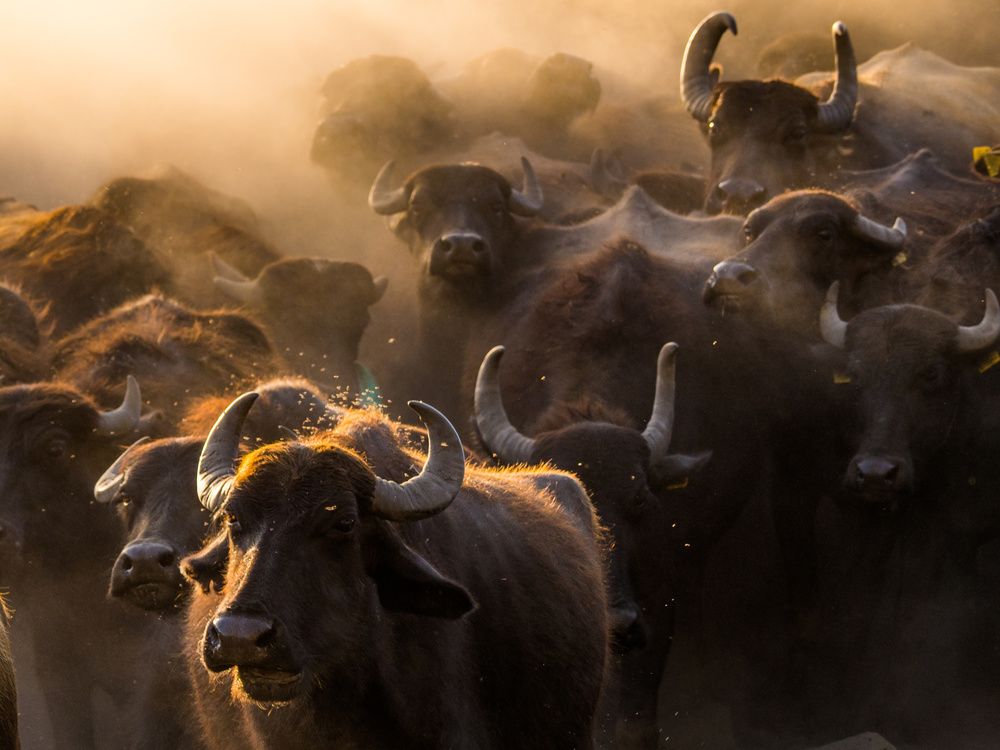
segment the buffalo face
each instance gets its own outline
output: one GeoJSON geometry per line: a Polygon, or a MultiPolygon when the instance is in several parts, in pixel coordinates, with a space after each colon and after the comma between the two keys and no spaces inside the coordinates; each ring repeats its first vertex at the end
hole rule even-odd
{"type": "Polygon", "coordinates": [[[860,434],[857,451],[849,463],[844,480],[846,488],[864,500],[895,509],[903,498],[914,493],[952,437],[966,401],[966,380],[1000,333],[1000,311],[992,291],[987,291],[986,313],[977,326],[959,326],[934,310],[912,305],[893,305],[868,309],[844,323],[837,312],[837,285],[832,287],[820,321],[827,342],[846,348],[848,356],[847,373],[856,392],[860,434]]]}
{"type": "Polygon", "coordinates": [[[423,282],[439,280],[458,292],[473,293],[489,284],[509,258],[507,252],[518,232],[515,216],[535,216],[541,208],[543,199],[540,185],[529,162],[522,158],[525,175],[524,192],[513,189],[507,180],[492,169],[470,164],[429,167],[415,173],[398,189],[391,190],[389,164],[380,174],[372,188],[369,200],[370,207],[378,213],[395,217],[395,231],[420,261],[423,282]]]}
{"type": "Polygon", "coordinates": [[[727,29],[736,35],[736,21],[729,13],[719,12],[707,16],[691,35],[684,56],[681,73],[682,100],[693,117],[700,122],[712,152],[705,211],[745,214],[786,190],[817,185],[817,174],[829,172],[835,165],[837,142],[853,119],[858,88],[855,55],[846,27],[838,21],[832,28],[838,75],[831,96],[823,102],[811,91],[783,81],[744,81],[719,83],[719,70],[711,65],[716,47],[727,29]]]}
{"type": "Polygon", "coordinates": [[[821,305],[826,290],[833,281],[843,279],[852,284],[876,269],[889,269],[905,238],[905,227],[900,221],[892,228],[882,226],[860,215],[852,205],[832,194],[818,191],[801,191],[780,196],[747,216],[743,229],[747,247],[737,255],[716,265],[703,290],[704,303],[726,312],[740,312],[759,320],[808,334],[813,334],[815,316],[821,305]]]}
{"type": "Polygon", "coordinates": [[[246,394],[227,409],[207,439],[200,459],[198,483],[201,503],[223,514],[226,534],[184,564],[202,587],[224,566],[224,587],[211,605],[200,645],[203,663],[210,672],[232,676],[234,697],[261,705],[288,702],[323,686],[342,685],[345,679],[364,681],[363,667],[384,624],[379,609],[454,619],[462,616],[474,606],[465,589],[446,579],[406,544],[389,520],[412,521],[442,512],[460,490],[464,469],[464,452],[452,426],[435,410],[418,412],[429,424],[431,451],[422,473],[401,485],[376,478],[348,441],[328,435],[307,443],[295,442],[261,447],[238,462],[239,433],[255,394],[246,394]]]}

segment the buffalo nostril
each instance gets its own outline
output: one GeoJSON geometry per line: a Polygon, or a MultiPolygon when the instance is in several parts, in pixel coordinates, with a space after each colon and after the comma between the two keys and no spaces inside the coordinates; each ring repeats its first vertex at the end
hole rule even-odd
{"type": "Polygon", "coordinates": [[[157,560],[160,565],[165,568],[169,568],[172,567],[176,559],[175,553],[171,550],[165,550],[158,555],[157,560]]]}
{"type": "Polygon", "coordinates": [[[123,554],[121,558],[122,564],[122,569],[126,572],[131,571],[133,566],[133,562],[132,558],[127,555],[123,554]]]}
{"type": "Polygon", "coordinates": [[[759,274],[758,270],[754,269],[749,269],[741,272],[737,275],[737,281],[746,286],[748,286],[756,280],[759,274]]]}
{"type": "Polygon", "coordinates": [[[472,246],[473,251],[477,254],[481,254],[486,251],[486,246],[484,242],[480,240],[478,240],[473,243],[473,248],[472,246]]]}

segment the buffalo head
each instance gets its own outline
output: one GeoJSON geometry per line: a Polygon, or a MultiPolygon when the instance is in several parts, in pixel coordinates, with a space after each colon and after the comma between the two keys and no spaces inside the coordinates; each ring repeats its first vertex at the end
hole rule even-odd
{"type": "Polygon", "coordinates": [[[712,153],[705,208],[708,213],[726,212],[744,214],[786,190],[816,185],[816,175],[830,170],[829,162],[840,136],[852,122],[858,90],[855,56],[847,29],[841,21],[833,25],[833,40],[836,54],[837,78],[833,92],[827,101],[820,101],[811,91],[781,80],[718,82],[719,71],[710,64],[719,41],[727,29],[736,35],[736,21],[729,13],[715,12],[702,21],[689,39],[681,70],[681,95],[688,112],[701,124],[712,153]]]}
{"type": "Polygon", "coordinates": [[[213,575],[214,567],[225,564],[225,586],[209,617],[199,648],[208,671],[231,675],[236,698],[259,704],[285,703],[335,680],[335,676],[366,662],[386,609],[454,620],[475,606],[465,589],[440,575],[426,560],[405,544],[393,522],[414,522],[443,512],[461,489],[464,473],[464,450],[452,425],[437,410],[415,401],[411,405],[428,427],[430,453],[420,474],[400,484],[375,476],[352,439],[323,432],[314,439],[264,446],[239,459],[240,429],[257,394],[248,392],[232,403],[217,421],[205,443],[199,463],[197,484],[201,503],[225,518],[225,534],[184,564],[196,578],[213,575]]]}
{"type": "Polygon", "coordinates": [[[914,492],[922,477],[926,477],[955,429],[962,408],[969,408],[964,391],[964,379],[995,344],[1000,330],[1000,309],[993,291],[987,289],[984,319],[975,326],[959,326],[937,311],[910,304],[892,305],[867,309],[845,322],[837,311],[838,284],[832,284],[822,310],[820,324],[825,339],[831,344],[846,350],[848,357],[847,374],[857,393],[861,438],[844,479],[846,488],[869,501],[896,507],[902,498],[914,492]]]}
{"type": "Polygon", "coordinates": [[[524,191],[515,190],[505,178],[490,168],[472,164],[434,166],[421,169],[409,177],[400,188],[391,187],[391,162],[382,169],[370,190],[369,205],[378,214],[395,217],[395,231],[420,261],[422,280],[439,279],[454,287],[476,294],[509,259],[505,256],[520,231],[514,216],[531,217],[537,215],[543,204],[542,188],[529,161],[523,157],[524,191]]]}
{"type": "Polygon", "coordinates": [[[890,269],[905,240],[905,224],[898,219],[893,227],[886,227],[862,216],[853,205],[831,193],[810,190],[793,192],[775,198],[749,215],[743,224],[746,248],[733,257],[716,265],[703,290],[704,303],[729,313],[740,312],[791,330],[801,329],[806,334],[814,333],[815,316],[822,303],[826,290],[833,281],[840,280],[854,288],[867,274],[890,269]]]}

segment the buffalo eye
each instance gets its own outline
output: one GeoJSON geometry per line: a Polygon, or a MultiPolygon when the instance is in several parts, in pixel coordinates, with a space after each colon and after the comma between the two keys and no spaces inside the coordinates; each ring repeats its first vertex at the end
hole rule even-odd
{"type": "Polygon", "coordinates": [[[343,534],[349,534],[355,528],[355,519],[352,517],[344,517],[337,520],[333,525],[335,530],[343,534]]]}
{"type": "Polygon", "coordinates": [[[920,371],[917,376],[917,384],[920,389],[926,392],[932,392],[940,390],[944,387],[945,376],[941,369],[935,366],[929,366],[920,371]]]}
{"type": "Polygon", "coordinates": [[[48,462],[61,462],[70,456],[70,449],[68,440],[63,436],[47,438],[37,445],[36,449],[36,454],[40,460],[48,462]]]}
{"type": "Polygon", "coordinates": [[[743,232],[744,238],[747,245],[751,244],[756,237],[756,234],[753,229],[748,226],[743,226],[743,232]]]}
{"type": "Polygon", "coordinates": [[[723,132],[721,125],[717,121],[713,120],[708,123],[708,136],[710,141],[714,142],[721,139],[723,132]]]}
{"type": "Polygon", "coordinates": [[[825,242],[829,242],[833,239],[835,235],[835,231],[831,228],[823,228],[817,231],[816,236],[821,240],[825,242]]]}
{"type": "Polygon", "coordinates": [[[803,126],[799,125],[792,129],[785,138],[786,142],[790,145],[799,145],[805,140],[808,133],[807,129],[803,126]]]}
{"type": "Polygon", "coordinates": [[[237,536],[242,531],[240,523],[234,513],[227,513],[225,517],[225,523],[227,528],[232,536],[237,536]]]}
{"type": "Polygon", "coordinates": [[[503,202],[498,200],[491,203],[490,209],[496,217],[500,218],[504,216],[506,208],[503,202]]]}

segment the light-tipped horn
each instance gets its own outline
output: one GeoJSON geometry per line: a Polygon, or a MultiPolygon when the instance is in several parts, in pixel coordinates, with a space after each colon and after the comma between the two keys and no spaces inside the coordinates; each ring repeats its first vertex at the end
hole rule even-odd
{"type": "Polygon", "coordinates": [[[689,113],[698,121],[705,122],[710,118],[711,110],[712,90],[718,77],[714,79],[710,68],[713,57],[722,35],[728,29],[734,35],[738,34],[735,20],[731,14],[724,12],[715,12],[706,17],[695,30],[690,37],[685,50],[680,75],[681,98],[689,113]]]}
{"type": "Polygon", "coordinates": [[[525,464],[530,462],[536,444],[534,440],[523,435],[511,424],[502,403],[498,379],[499,362],[505,350],[503,346],[496,346],[485,356],[478,373],[474,396],[474,411],[480,434],[488,449],[504,464],[525,464]]]}
{"type": "Polygon", "coordinates": [[[825,301],[820,311],[820,330],[825,341],[836,348],[844,349],[846,338],[847,322],[841,319],[838,309],[839,281],[834,281],[828,290],[825,301]]]}
{"type": "Polygon", "coordinates": [[[377,175],[369,193],[368,202],[370,208],[379,215],[393,215],[406,211],[409,203],[409,192],[404,186],[393,190],[390,186],[394,162],[389,160],[382,168],[377,175]]]}
{"type": "Polygon", "coordinates": [[[536,216],[544,204],[544,196],[541,185],[529,160],[522,156],[521,161],[523,172],[523,191],[512,190],[508,200],[508,207],[511,212],[519,216],[530,217],[536,216]]]}
{"type": "Polygon", "coordinates": [[[214,285],[228,296],[246,305],[254,307],[262,307],[264,303],[264,295],[258,279],[245,281],[236,281],[217,275],[213,280],[214,285]]]}
{"type": "Polygon", "coordinates": [[[986,305],[983,320],[975,326],[958,326],[957,347],[960,352],[975,352],[988,348],[994,344],[1000,331],[1000,309],[995,293],[990,289],[986,289],[986,305]]]}
{"type": "Polygon", "coordinates": [[[855,223],[855,229],[858,234],[871,241],[892,248],[898,248],[902,246],[907,236],[907,228],[902,218],[897,218],[894,224],[891,228],[858,214],[855,223]]]}
{"type": "Polygon", "coordinates": [[[251,407],[258,397],[257,392],[248,392],[235,399],[220,416],[207,437],[199,459],[197,479],[198,497],[203,506],[213,513],[225,504],[232,486],[239,454],[240,433],[251,407]]]}
{"type": "Polygon", "coordinates": [[[438,514],[448,507],[461,488],[464,477],[465,465],[464,449],[455,429],[445,416],[431,406],[418,401],[411,401],[407,404],[415,411],[428,430],[428,457],[421,473],[401,484],[376,477],[375,489],[372,504],[372,512],[380,517],[399,522],[417,521],[438,514]]]}
{"type": "Polygon", "coordinates": [[[847,28],[842,22],[838,21],[833,25],[832,30],[836,61],[836,77],[833,92],[828,100],[819,104],[816,129],[823,133],[837,133],[846,129],[853,119],[858,93],[857,69],[855,55],[847,28]]]}
{"type": "Polygon", "coordinates": [[[659,352],[657,366],[657,379],[652,414],[642,435],[650,450],[651,461],[655,461],[667,455],[671,439],[675,413],[675,359],[678,346],[674,341],[664,345],[659,352]]]}
{"type": "Polygon", "coordinates": [[[250,281],[250,279],[234,267],[227,263],[222,259],[213,251],[208,251],[208,256],[212,267],[214,271],[215,276],[225,278],[234,281],[250,281]]]}
{"type": "Polygon", "coordinates": [[[114,498],[124,478],[123,469],[126,458],[132,453],[133,449],[149,440],[149,436],[143,436],[128,447],[109,467],[96,482],[94,489],[94,497],[97,502],[103,504],[109,504],[114,498]]]}
{"type": "Polygon", "coordinates": [[[127,379],[126,393],[121,406],[114,410],[100,413],[95,431],[100,435],[108,436],[125,434],[135,429],[139,424],[142,405],[141,393],[138,383],[134,377],[129,375],[127,379]]]}

